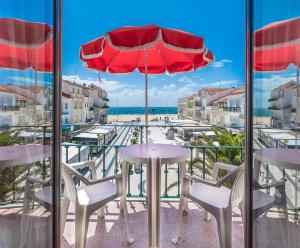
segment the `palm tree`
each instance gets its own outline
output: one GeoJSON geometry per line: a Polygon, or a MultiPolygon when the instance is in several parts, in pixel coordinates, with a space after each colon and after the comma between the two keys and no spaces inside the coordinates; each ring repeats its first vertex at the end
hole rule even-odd
{"type": "MultiPolygon", "coordinates": [[[[206,175],[211,175],[212,170],[213,166],[216,161],[233,164],[236,165],[240,165],[243,161],[243,147],[245,138],[243,133],[233,133],[232,130],[227,129],[218,127],[214,127],[213,130],[215,134],[214,136],[205,136],[194,141],[190,143],[191,148],[196,150],[196,157],[191,160],[193,161],[188,161],[188,172],[192,171],[194,175],[199,176],[206,175]]],[[[168,186],[168,190],[174,187],[178,182],[168,186]]],[[[226,172],[221,171],[219,175],[220,177],[224,176],[226,172]]],[[[229,183],[228,186],[232,186],[229,183]]]]}

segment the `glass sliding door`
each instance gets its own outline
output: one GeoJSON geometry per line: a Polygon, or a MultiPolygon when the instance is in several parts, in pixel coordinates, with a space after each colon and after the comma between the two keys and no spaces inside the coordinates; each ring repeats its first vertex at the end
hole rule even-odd
{"type": "Polygon", "coordinates": [[[248,103],[248,144],[249,160],[252,164],[251,169],[251,178],[248,182],[251,187],[251,196],[247,199],[251,201],[251,210],[250,219],[252,228],[250,232],[252,241],[252,247],[300,247],[299,209],[300,205],[299,193],[300,171],[300,85],[299,78],[300,56],[300,6],[298,0],[267,0],[263,1],[253,0],[251,4],[251,45],[250,49],[251,53],[250,78],[248,85],[249,94],[248,103]]]}
{"type": "Polygon", "coordinates": [[[57,64],[54,59],[57,46],[54,41],[58,41],[55,28],[55,4],[51,1],[44,0],[38,1],[31,0],[27,1],[8,1],[0,0],[0,134],[0,247],[14,248],[19,247],[54,247],[55,233],[57,224],[55,206],[55,193],[59,194],[59,188],[54,187],[58,174],[55,169],[59,158],[54,151],[57,151],[59,138],[57,114],[57,103],[55,99],[59,93],[57,89],[59,72],[56,68],[57,64]]]}

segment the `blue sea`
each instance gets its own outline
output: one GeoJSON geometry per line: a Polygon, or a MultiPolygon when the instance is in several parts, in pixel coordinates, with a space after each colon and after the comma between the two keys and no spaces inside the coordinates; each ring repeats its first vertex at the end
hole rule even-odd
{"type": "MultiPolygon", "coordinates": [[[[108,115],[141,115],[145,113],[145,107],[109,107],[108,110],[108,115]]],[[[152,115],[159,114],[177,114],[178,112],[178,108],[176,107],[148,107],[148,113],[152,115]]]]}
{"type": "MultiPolygon", "coordinates": [[[[145,112],[145,108],[143,107],[109,107],[108,111],[108,115],[143,115],[145,112]]],[[[177,114],[178,112],[178,108],[176,107],[149,107],[148,109],[148,113],[151,114],[177,114]]],[[[271,116],[271,112],[266,108],[254,108],[254,116],[259,117],[269,117],[271,116]]]]}
{"type": "Polygon", "coordinates": [[[254,108],[253,111],[253,115],[256,117],[271,117],[271,111],[266,108],[259,107],[261,108],[254,108]]]}

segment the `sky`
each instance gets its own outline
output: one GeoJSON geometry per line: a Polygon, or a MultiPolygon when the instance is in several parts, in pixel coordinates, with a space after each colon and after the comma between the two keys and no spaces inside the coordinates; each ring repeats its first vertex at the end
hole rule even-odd
{"type": "MultiPolygon", "coordinates": [[[[215,1],[200,0],[183,1],[175,0],[171,1],[153,0],[144,1],[130,0],[125,1],[121,0],[109,1],[88,0],[82,1],[64,0],[63,13],[63,78],[80,83],[95,83],[107,90],[110,101],[110,106],[144,106],[144,75],[137,72],[120,75],[105,73],[100,74],[94,71],[87,70],[79,59],[79,46],[89,41],[103,35],[107,32],[122,26],[132,26],[154,24],[164,27],[179,29],[195,34],[204,38],[205,46],[213,52],[216,60],[208,66],[194,72],[166,75],[149,76],[149,106],[177,106],[177,99],[194,93],[203,87],[236,87],[244,85],[245,71],[245,18],[244,1],[238,0],[225,1],[221,0],[215,1]]],[[[25,6],[23,0],[16,0],[12,1],[0,0],[1,5],[0,12],[0,17],[11,17],[52,24],[51,1],[27,0],[25,6]],[[39,11],[28,11],[35,9],[39,11]]],[[[284,1],[280,0],[255,0],[255,8],[254,25],[256,30],[270,22],[293,17],[299,13],[299,9],[295,8],[297,0],[284,1]]],[[[293,77],[295,72],[294,67],[285,72],[268,74],[264,73],[255,73],[255,93],[259,101],[254,102],[259,106],[265,106],[267,103],[265,95],[280,82],[293,77]]],[[[0,69],[0,81],[20,83],[33,83],[34,72],[30,71],[22,73],[14,71],[0,69]]],[[[39,84],[50,83],[52,75],[39,73],[39,84]]]]}

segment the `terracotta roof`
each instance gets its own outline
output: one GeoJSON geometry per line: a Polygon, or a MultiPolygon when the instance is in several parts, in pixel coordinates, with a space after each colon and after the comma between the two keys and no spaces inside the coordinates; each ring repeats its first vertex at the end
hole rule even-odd
{"type": "Polygon", "coordinates": [[[1,92],[5,92],[14,93],[13,91],[8,88],[7,88],[4,86],[0,86],[0,90],[1,92]]]}
{"type": "Polygon", "coordinates": [[[239,88],[232,92],[230,95],[235,95],[244,94],[245,92],[245,88],[243,87],[241,88],[239,88]]]}
{"type": "Polygon", "coordinates": [[[0,92],[5,92],[13,94],[17,100],[33,100],[28,97],[22,94],[17,93],[13,91],[13,90],[9,88],[4,86],[0,86],[0,92]]]}
{"type": "Polygon", "coordinates": [[[296,82],[292,80],[293,81],[290,81],[281,85],[274,89],[273,88],[273,92],[275,90],[279,90],[288,88],[292,87],[296,85],[296,82]]]}
{"type": "Polygon", "coordinates": [[[227,89],[228,88],[202,88],[202,90],[208,92],[209,94],[211,94],[209,93],[214,94],[218,92],[221,92],[227,89]]]}
{"type": "Polygon", "coordinates": [[[15,85],[18,87],[23,89],[32,90],[40,91],[41,90],[45,90],[49,88],[46,86],[27,86],[15,85]]]}

